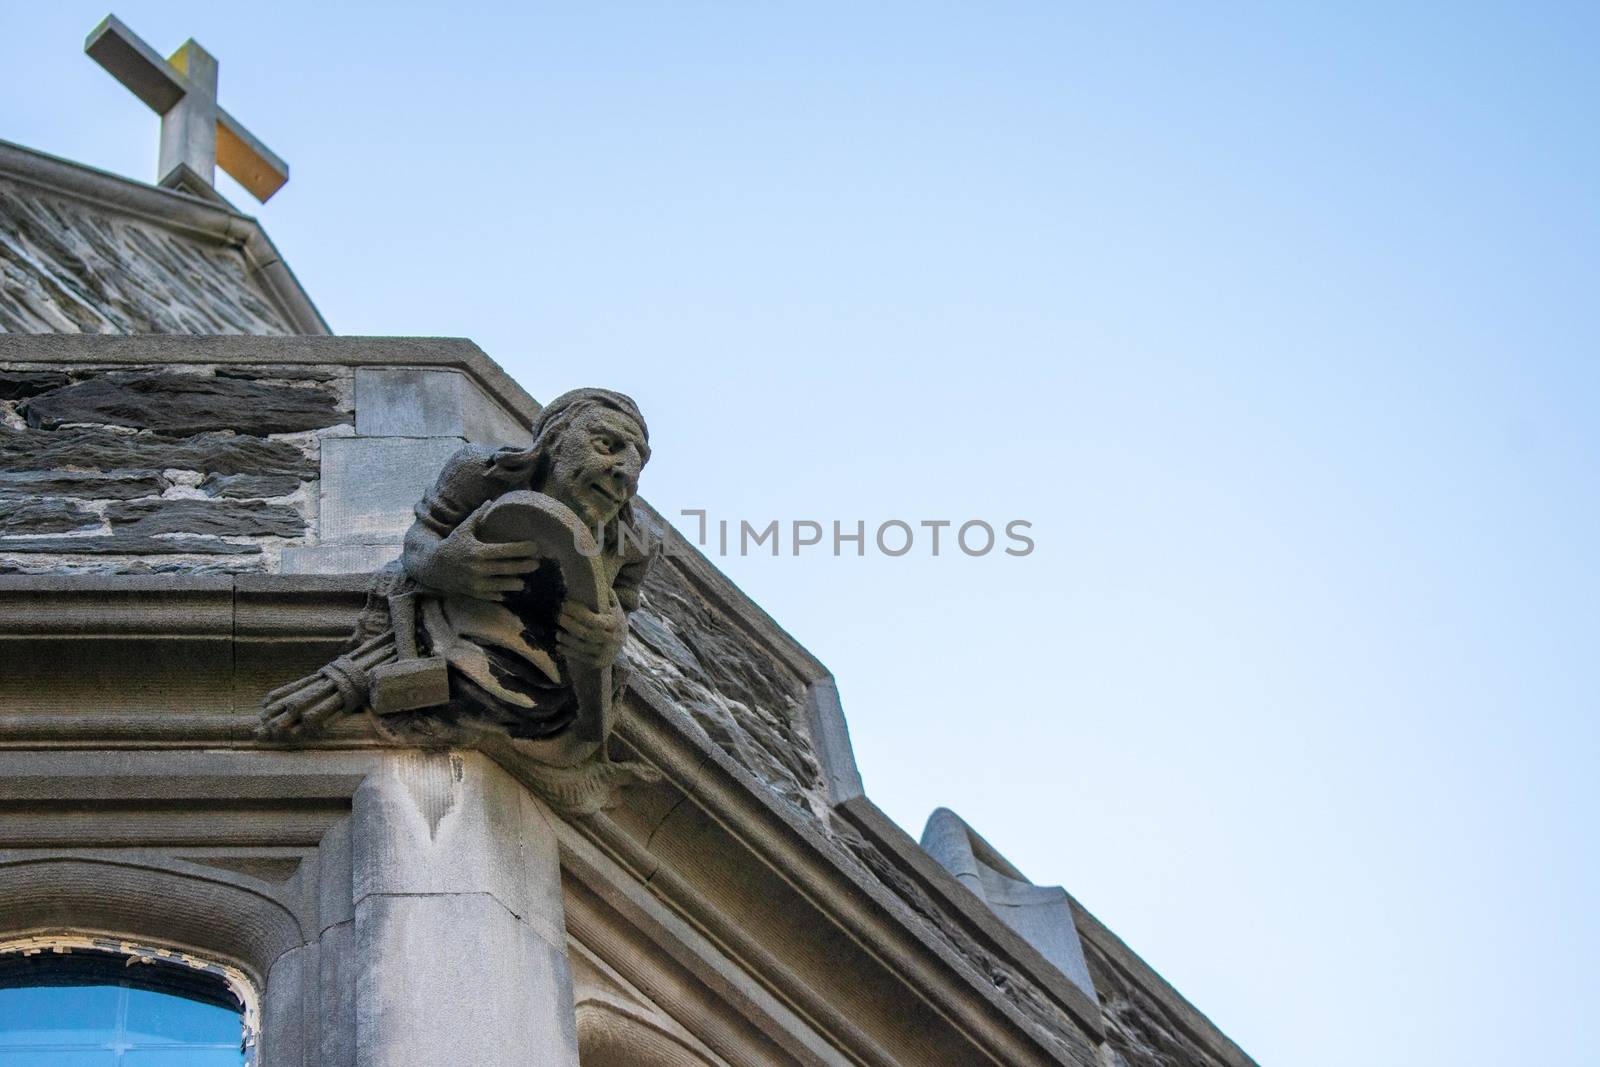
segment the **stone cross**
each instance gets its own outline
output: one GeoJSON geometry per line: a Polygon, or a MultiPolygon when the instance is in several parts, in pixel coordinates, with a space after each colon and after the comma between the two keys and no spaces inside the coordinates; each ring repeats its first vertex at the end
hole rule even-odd
{"type": "Polygon", "coordinates": [[[259,200],[265,203],[288,179],[288,166],[217,103],[218,61],[191,38],[166,61],[114,16],[109,16],[86,38],[85,52],[162,117],[158,176],[161,185],[213,196],[215,168],[218,164],[259,200]]]}

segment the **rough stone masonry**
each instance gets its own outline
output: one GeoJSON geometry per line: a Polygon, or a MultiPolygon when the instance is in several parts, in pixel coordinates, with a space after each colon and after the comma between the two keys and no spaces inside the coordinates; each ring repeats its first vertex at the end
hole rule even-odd
{"type": "Polygon", "coordinates": [[[326,436],[348,433],[353,420],[352,375],[322,368],[197,366],[168,370],[76,367],[70,372],[13,365],[0,366],[0,498],[9,502],[0,518],[0,573],[72,573],[231,572],[272,569],[284,546],[302,544],[315,516],[320,444],[326,436]]]}

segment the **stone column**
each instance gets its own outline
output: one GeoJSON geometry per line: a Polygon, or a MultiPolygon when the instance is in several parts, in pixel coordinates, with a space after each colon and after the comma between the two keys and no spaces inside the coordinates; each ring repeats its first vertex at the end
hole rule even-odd
{"type": "Polygon", "coordinates": [[[578,1067],[577,1042],[555,832],[547,809],[504,772],[478,753],[396,752],[357,790],[351,826],[357,955],[356,1008],[357,1067],[437,1067],[441,1064],[470,1064],[476,1067],[578,1067]]]}

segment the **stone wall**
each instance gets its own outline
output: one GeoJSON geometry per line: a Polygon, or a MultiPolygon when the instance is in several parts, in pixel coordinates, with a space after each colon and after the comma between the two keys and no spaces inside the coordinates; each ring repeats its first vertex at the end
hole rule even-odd
{"type": "MultiPolygon", "coordinates": [[[[130,574],[151,573],[345,573],[373,571],[397,557],[414,505],[449,455],[466,443],[527,444],[526,418],[444,355],[450,343],[428,343],[441,363],[394,367],[378,360],[406,361],[408,341],[328,338],[302,354],[327,353],[322,362],[239,362],[240,350],[287,353],[286,341],[146,339],[113,341],[105,363],[0,360],[0,573],[130,574]],[[138,356],[112,363],[111,348],[138,356]],[[340,354],[359,351],[361,361],[340,362],[340,354]]],[[[810,818],[824,817],[830,803],[805,719],[809,679],[759,639],[729,605],[743,596],[719,576],[710,592],[692,578],[680,560],[660,559],[646,584],[625,654],[642,680],[689,713],[712,740],[789,805],[810,818]]],[[[49,351],[14,338],[12,350],[49,351]]]]}
{"type": "Polygon", "coordinates": [[[0,363],[0,573],[192,573],[276,570],[283,549],[304,543],[315,522],[321,440],[350,432],[353,404],[349,369],[287,366],[75,367],[0,363]]]}

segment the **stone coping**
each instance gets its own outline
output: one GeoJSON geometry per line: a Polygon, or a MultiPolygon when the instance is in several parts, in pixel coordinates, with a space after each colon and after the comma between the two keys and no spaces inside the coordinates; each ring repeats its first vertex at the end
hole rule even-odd
{"type": "Polygon", "coordinates": [[[1017,961],[1084,1027],[1097,1034],[1101,1026],[1099,1006],[1045,958],[1033,945],[1003,922],[997,921],[989,907],[933,858],[913,838],[864,795],[852,798],[837,807],[838,815],[859,830],[869,840],[893,856],[904,870],[947,909],[960,915],[970,927],[984,935],[984,947],[1004,958],[1017,961]]]}
{"type": "Polygon", "coordinates": [[[0,176],[47,192],[150,222],[189,235],[241,248],[252,277],[299,331],[305,334],[327,335],[332,331],[256,218],[238,212],[220,197],[204,199],[141,182],[0,140],[0,176]]]}

